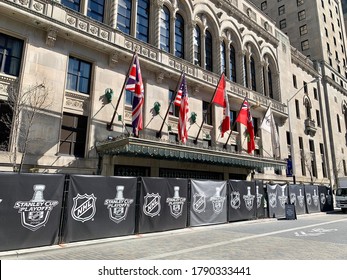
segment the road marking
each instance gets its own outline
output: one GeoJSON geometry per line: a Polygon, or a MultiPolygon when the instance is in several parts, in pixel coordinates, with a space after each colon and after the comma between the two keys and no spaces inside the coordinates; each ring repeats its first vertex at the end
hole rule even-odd
{"type": "Polygon", "coordinates": [[[169,257],[171,256],[198,251],[215,247],[220,246],[222,246],[242,241],[246,241],[247,240],[260,238],[273,235],[289,232],[294,231],[298,231],[303,229],[321,226],[335,223],[343,221],[347,221],[346,217],[345,219],[341,219],[333,221],[326,222],[310,225],[299,227],[283,230],[276,231],[260,234],[249,236],[239,238],[231,240],[218,242],[191,248],[184,249],[160,254],[149,256],[143,258],[139,258],[139,260],[152,260],[169,257]]]}
{"type": "Polygon", "coordinates": [[[320,228],[316,228],[311,230],[307,233],[303,231],[297,232],[294,233],[294,235],[298,237],[305,236],[319,236],[333,231],[337,231],[337,229],[326,229],[320,228]]]}

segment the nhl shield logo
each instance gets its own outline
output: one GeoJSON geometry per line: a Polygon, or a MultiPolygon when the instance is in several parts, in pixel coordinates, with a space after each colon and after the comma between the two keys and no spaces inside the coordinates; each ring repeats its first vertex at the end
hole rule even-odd
{"type": "Polygon", "coordinates": [[[116,198],[112,199],[107,199],[104,201],[104,205],[106,205],[109,210],[109,218],[114,222],[118,224],[119,223],[126,219],[129,207],[133,203],[133,199],[127,199],[123,197],[124,186],[117,186],[116,189],[117,191],[116,198]]]}
{"type": "Polygon", "coordinates": [[[195,193],[193,196],[193,210],[198,213],[200,213],[204,211],[206,207],[206,198],[205,194],[201,193],[195,193]]]}
{"type": "Polygon", "coordinates": [[[241,203],[240,198],[240,193],[237,191],[233,191],[230,195],[230,203],[232,208],[236,209],[240,208],[241,203]]]}
{"type": "Polygon", "coordinates": [[[17,201],[14,206],[15,209],[18,209],[18,211],[21,215],[21,222],[22,226],[32,231],[35,231],[44,226],[45,226],[48,221],[51,212],[56,205],[58,205],[58,201],[52,200],[44,200],[43,193],[46,187],[46,186],[41,184],[37,184],[33,186],[34,194],[32,200],[28,201],[17,201]]]}
{"type": "Polygon", "coordinates": [[[326,201],[326,197],[324,193],[321,193],[320,196],[320,201],[322,205],[325,205],[326,201]]]}
{"type": "Polygon", "coordinates": [[[90,195],[85,194],[83,195],[77,194],[77,196],[73,198],[73,206],[71,210],[71,214],[74,220],[79,221],[83,223],[93,218],[96,212],[96,203],[95,205],[96,198],[93,193],[90,195]]]}
{"type": "Polygon", "coordinates": [[[166,202],[170,208],[170,213],[173,217],[177,219],[178,217],[182,215],[184,203],[185,203],[186,199],[179,196],[179,192],[180,188],[179,186],[175,186],[174,189],[174,196],[171,198],[167,198],[166,202]]]}
{"type": "Polygon", "coordinates": [[[161,197],[158,192],[157,194],[151,193],[150,195],[148,192],[144,198],[144,202],[143,209],[144,214],[148,216],[153,217],[159,214],[161,209],[161,206],[160,201],[161,197]]]}
{"type": "Polygon", "coordinates": [[[269,203],[272,208],[275,208],[277,205],[277,197],[276,193],[269,193],[269,203]]]}

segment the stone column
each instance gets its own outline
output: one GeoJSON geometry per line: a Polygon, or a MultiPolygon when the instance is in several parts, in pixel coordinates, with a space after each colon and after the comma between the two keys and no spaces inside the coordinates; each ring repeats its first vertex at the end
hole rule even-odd
{"type": "Polygon", "coordinates": [[[184,36],[188,39],[185,47],[186,49],[186,60],[187,60],[194,64],[194,30],[196,25],[196,21],[193,21],[187,25],[187,32],[188,36],[184,36]]]}
{"type": "Polygon", "coordinates": [[[109,16],[109,25],[112,27],[110,28],[116,29],[117,25],[117,19],[118,5],[118,1],[109,1],[109,7],[110,11],[109,16]]]}
{"type": "Polygon", "coordinates": [[[237,54],[236,68],[237,74],[237,82],[243,86],[246,86],[245,73],[245,68],[244,59],[245,51],[238,51],[237,54]]]}
{"type": "Polygon", "coordinates": [[[226,62],[225,60],[226,66],[226,77],[229,78],[230,78],[231,73],[230,64],[230,41],[228,40],[226,44],[226,62]]]}
{"type": "Polygon", "coordinates": [[[81,3],[81,11],[80,11],[83,15],[87,15],[88,7],[88,1],[86,0],[82,0],[81,3]]]}
{"type": "Polygon", "coordinates": [[[160,23],[159,25],[160,17],[160,13],[163,6],[164,1],[163,0],[160,0],[156,1],[150,1],[152,9],[154,16],[154,26],[153,30],[152,41],[154,46],[160,49],[160,23]]]}
{"type": "Polygon", "coordinates": [[[265,74],[261,76],[264,76],[264,81],[262,78],[263,84],[264,95],[269,97],[269,84],[268,71],[268,67],[269,65],[266,59],[262,64],[263,64],[263,72],[261,72],[265,74]]]}
{"type": "Polygon", "coordinates": [[[251,60],[251,53],[250,51],[246,51],[245,56],[246,56],[246,60],[247,76],[246,78],[248,83],[248,88],[250,89],[252,88],[251,73],[251,64],[250,66],[251,60]]]}
{"type": "Polygon", "coordinates": [[[136,33],[137,25],[136,26],[137,20],[137,14],[138,0],[134,0],[132,4],[131,19],[130,18],[131,22],[130,35],[136,37],[136,33]]]}
{"type": "Polygon", "coordinates": [[[174,14],[170,16],[170,53],[174,55],[175,55],[175,26],[176,14],[174,14]]]}

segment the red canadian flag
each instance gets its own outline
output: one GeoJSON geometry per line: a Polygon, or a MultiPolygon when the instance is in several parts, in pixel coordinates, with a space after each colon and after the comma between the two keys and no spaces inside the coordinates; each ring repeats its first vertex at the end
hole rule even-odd
{"type": "Polygon", "coordinates": [[[223,120],[221,126],[221,137],[223,137],[225,132],[226,132],[231,129],[230,128],[230,111],[228,98],[226,92],[226,85],[225,76],[223,72],[216,89],[215,94],[213,98],[212,103],[217,104],[223,107],[223,120]]]}

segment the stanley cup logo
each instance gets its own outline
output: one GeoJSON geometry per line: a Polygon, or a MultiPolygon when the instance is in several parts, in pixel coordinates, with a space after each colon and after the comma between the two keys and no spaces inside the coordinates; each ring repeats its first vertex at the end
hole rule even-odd
{"type": "Polygon", "coordinates": [[[124,190],[124,186],[117,186],[116,188],[117,194],[116,192],[116,197],[113,199],[107,199],[104,201],[104,205],[106,205],[109,210],[109,218],[117,224],[126,219],[129,207],[133,203],[133,199],[125,199],[123,194],[124,190]]]}
{"type": "Polygon", "coordinates": [[[181,198],[179,194],[180,187],[179,186],[175,186],[174,189],[174,195],[172,198],[168,198],[167,197],[166,202],[170,208],[170,213],[173,217],[177,219],[178,217],[182,215],[183,209],[184,204],[186,200],[186,198],[181,198]]]}
{"type": "Polygon", "coordinates": [[[225,197],[222,197],[220,194],[222,188],[216,187],[216,191],[214,196],[210,198],[211,203],[212,201],[213,207],[213,211],[217,214],[221,213],[222,212],[225,199],[225,197]]]}
{"type": "Polygon", "coordinates": [[[263,194],[259,193],[259,186],[256,186],[256,192],[257,204],[257,208],[260,208],[261,204],[261,199],[262,201],[263,194]]]}
{"type": "Polygon", "coordinates": [[[285,207],[285,203],[287,203],[287,199],[288,199],[286,195],[285,194],[285,190],[286,186],[280,186],[281,188],[282,193],[281,196],[278,197],[280,202],[281,207],[284,209],[285,207]]]}
{"type": "Polygon", "coordinates": [[[50,213],[53,209],[58,203],[58,201],[52,200],[45,200],[43,195],[44,189],[45,191],[46,186],[41,184],[37,184],[33,186],[34,193],[32,199],[29,201],[17,201],[14,206],[15,209],[18,209],[18,211],[21,215],[21,220],[22,226],[32,231],[35,231],[43,226],[45,226],[48,220],[50,213]]]}
{"type": "Polygon", "coordinates": [[[300,207],[302,208],[304,205],[304,196],[302,194],[302,189],[299,189],[299,196],[297,196],[297,199],[300,207]]]}
{"type": "Polygon", "coordinates": [[[252,210],[253,206],[253,204],[255,196],[251,194],[251,188],[249,185],[247,188],[247,195],[243,195],[243,198],[245,202],[246,208],[250,211],[252,210]]]}
{"type": "Polygon", "coordinates": [[[313,192],[314,190],[313,197],[312,195],[313,202],[316,207],[318,206],[319,198],[318,194],[317,196],[317,192],[314,188],[313,192]]]}

